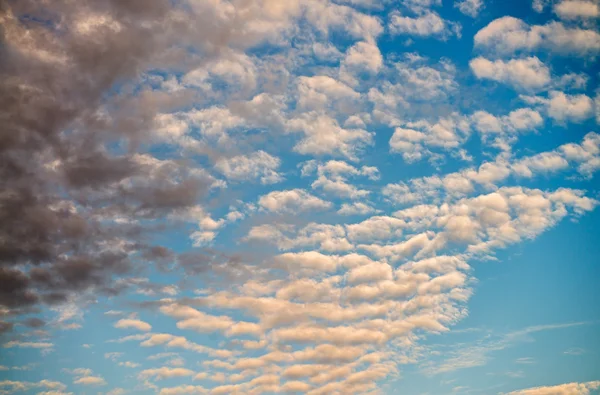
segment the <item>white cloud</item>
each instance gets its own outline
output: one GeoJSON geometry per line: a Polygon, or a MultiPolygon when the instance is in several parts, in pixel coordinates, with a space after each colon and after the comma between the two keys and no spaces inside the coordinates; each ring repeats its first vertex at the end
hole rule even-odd
{"type": "Polygon", "coordinates": [[[478,79],[488,79],[507,84],[518,90],[540,90],[547,86],[551,81],[550,69],[536,57],[532,57],[521,59],[513,59],[508,61],[498,60],[492,61],[482,57],[478,57],[470,61],[469,66],[478,79]]]}
{"type": "Polygon", "coordinates": [[[280,159],[269,154],[261,150],[247,155],[241,155],[228,158],[219,159],[215,164],[215,168],[230,180],[243,181],[248,181],[259,180],[263,184],[272,184],[280,182],[284,179],[277,171],[281,163],[280,159]]]}
{"type": "Polygon", "coordinates": [[[573,122],[580,123],[594,116],[594,103],[591,98],[583,94],[575,94],[573,95],[558,91],[549,91],[548,98],[523,96],[523,99],[530,104],[539,105],[546,111],[549,117],[561,123],[568,122],[573,122]]]}
{"type": "Polygon", "coordinates": [[[423,14],[416,17],[412,17],[404,16],[397,12],[392,14],[390,18],[389,29],[392,34],[400,35],[403,34],[422,37],[435,37],[441,39],[446,39],[451,36],[455,35],[460,37],[461,25],[442,19],[436,12],[428,11],[423,14]]]}
{"type": "Polygon", "coordinates": [[[453,114],[449,117],[440,119],[435,123],[431,123],[425,120],[407,123],[402,127],[396,128],[390,140],[390,151],[396,153],[401,153],[405,161],[410,162],[418,161],[424,157],[433,155],[432,150],[440,149],[444,150],[455,149],[469,136],[470,130],[470,126],[467,119],[456,114],[453,114]]]}
{"type": "Polygon", "coordinates": [[[543,49],[562,54],[585,56],[591,55],[600,51],[600,33],[593,30],[567,27],[560,22],[551,22],[545,25],[535,25],[531,26],[517,18],[506,16],[493,21],[477,33],[474,38],[475,46],[486,49],[493,53],[510,54],[519,51],[531,51],[543,49]]]}
{"type": "Polygon", "coordinates": [[[151,325],[143,321],[136,319],[121,319],[114,324],[114,327],[117,328],[124,329],[131,328],[146,332],[150,331],[153,327],[151,325]]]}
{"type": "Polygon", "coordinates": [[[503,116],[495,116],[485,111],[478,111],[472,114],[470,118],[474,128],[481,134],[482,141],[505,151],[509,151],[513,143],[517,141],[518,136],[516,135],[534,132],[545,123],[542,116],[538,111],[528,108],[521,108],[512,111],[508,114],[503,116]]]}
{"type": "Polygon", "coordinates": [[[352,85],[356,85],[359,79],[361,73],[366,73],[369,75],[377,74],[383,66],[383,57],[375,41],[363,41],[357,43],[348,49],[341,64],[340,71],[340,78],[352,85]]]}
{"type": "Polygon", "coordinates": [[[543,124],[543,118],[537,111],[527,108],[523,108],[511,111],[507,116],[497,117],[484,111],[476,111],[471,117],[475,129],[484,134],[495,134],[521,132],[526,132],[534,130],[543,124]]]}
{"type": "Polygon", "coordinates": [[[62,369],[66,372],[76,376],[73,382],[75,384],[89,386],[100,386],[107,385],[106,380],[102,377],[97,375],[93,375],[92,370],[87,368],[77,368],[75,369],[62,369]]]}
{"type": "Polygon", "coordinates": [[[379,212],[379,210],[375,208],[371,205],[366,203],[360,202],[354,202],[352,203],[344,203],[338,211],[338,214],[343,215],[366,215],[373,214],[379,212]]]}
{"type": "Polygon", "coordinates": [[[299,189],[292,189],[294,190],[278,191],[274,191],[261,197],[258,202],[260,206],[267,210],[274,212],[292,212],[290,213],[305,211],[318,211],[330,208],[332,204],[306,192],[306,191],[299,189]]]}
{"type": "MultiPolygon", "coordinates": [[[[322,76],[307,77],[303,76],[298,78],[298,96],[297,106],[304,110],[316,110],[330,106],[335,107],[341,111],[352,109],[352,104],[360,98],[360,94],[355,91],[349,86],[328,76],[322,76]]],[[[367,61],[373,61],[371,56],[367,61]]]]}
{"type": "Polygon", "coordinates": [[[152,378],[158,380],[172,378],[176,378],[190,376],[196,374],[191,370],[183,368],[176,368],[163,367],[159,368],[142,370],[139,374],[140,379],[145,379],[152,378]]]}
{"type": "Polygon", "coordinates": [[[348,129],[342,128],[336,120],[325,114],[313,112],[309,112],[301,115],[288,121],[287,126],[289,131],[296,131],[304,133],[304,138],[295,145],[294,150],[299,153],[307,155],[328,155],[345,157],[351,160],[357,160],[356,154],[364,147],[372,144],[372,134],[362,129],[348,129]]]}
{"type": "Polygon", "coordinates": [[[454,6],[458,8],[462,13],[471,17],[476,18],[484,6],[483,0],[467,0],[457,1],[455,0],[454,6]]]}
{"type": "Polygon", "coordinates": [[[368,190],[360,189],[347,181],[350,176],[363,176],[373,180],[378,179],[379,175],[378,169],[374,167],[364,166],[359,169],[343,161],[335,160],[331,160],[323,164],[316,164],[316,162],[311,162],[305,163],[302,169],[302,173],[305,177],[316,170],[318,177],[310,186],[314,189],[320,189],[329,194],[342,198],[356,199],[367,196],[370,192],[368,190]]]}
{"type": "Polygon", "coordinates": [[[458,85],[455,79],[456,68],[451,62],[443,60],[436,64],[428,64],[428,60],[415,54],[407,54],[405,60],[395,63],[392,70],[392,78],[383,81],[375,87],[368,90],[367,99],[374,105],[373,118],[379,122],[395,128],[404,122],[403,115],[412,115],[417,110],[423,108],[427,111],[432,105],[446,103],[448,99],[457,91],[458,85]]]}
{"type": "Polygon", "coordinates": [[[104,378],[97,376],[84,376],[79,378],[78,378],[73,381],[74,384],[90,386],[102,386],[107,384],[104,378]]]}
{"type": "Polygon", "coordinates": [[[407,0],[403,2],[403,5],[410,9],[412,11],[417,13],[422,12],[435,6],[442,6],[442,0],[407,0]]]}
{"type": "Polygon", "coordinates": [[[544,10],[547,6],[549,2],[549,0],[533,0],[532,2],[532,6],[533,10],[539,13],[543,12],[544,10]]]}
{"type": "Polygon", "coordinates": [[[554,12],[562,19],[592,18],[597,18],[600,14],[600,8],[598,4],[592,1],[576,0],[564,0],[554,5],[554,12]]]}

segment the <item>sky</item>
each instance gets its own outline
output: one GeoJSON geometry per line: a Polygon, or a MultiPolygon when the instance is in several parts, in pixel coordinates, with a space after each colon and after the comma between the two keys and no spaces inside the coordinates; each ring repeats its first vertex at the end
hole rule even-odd
{"type": "Polygon", "coordinates": [[[600,393],[600,209],[600,63],[599,1],[593,0],[1,0],[0,11],[0,394],[82,395],[179,394],[591,395],[600,393]]]}

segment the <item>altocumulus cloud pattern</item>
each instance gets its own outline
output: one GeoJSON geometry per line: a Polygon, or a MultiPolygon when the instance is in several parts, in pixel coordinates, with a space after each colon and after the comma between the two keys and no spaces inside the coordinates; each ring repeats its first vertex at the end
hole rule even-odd
{"type": "Polygon", "coordinates": [[[212,394],[431,394],[592,395],[600,389],[599,199],[600,142],[599,33],[600,2],[587,0],[0,0],[0,394],[212,394]]]}

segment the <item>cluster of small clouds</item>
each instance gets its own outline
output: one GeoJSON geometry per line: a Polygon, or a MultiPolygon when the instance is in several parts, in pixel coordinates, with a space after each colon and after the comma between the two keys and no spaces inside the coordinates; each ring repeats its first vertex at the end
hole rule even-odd
{"type": "MultiPolygon", "coordinates": [[[[430,40],[440,46],[463,39],[461,23],[443,17],[440,0],[408,0],[391,11],[370,0],[147,1],[143,4],[110,0],[105,6],[61,0],[46,6],[59,11],[60,21],[47,22],[54,12],[31,16],[35,1],[25,0],[0,9],[8,55],[0,64],[12,76],[1,81],[7,132],[0,133],[0,208],[0,317],[0,331],[10,337],[1,346],[12,352],[28,349],[57,352],[56,340],[45,330],[82,330],[85,313],[75,303],[109,305],[133,294],[137,312],[106,311],[114,329],[127,334],[106,343],[120,351],[103,352],[104,360],[132,373],[142,388],[162,395],[294,393],[319,394],[378,394],[382,379],[401,376],[402,365],[422,362],[421,340],[446,331],[466,316],[474,281],[472,262],[494,258],[497,250],[534,238],[568,217],[577,218],[595,209],[599,202],[585,190],[559,186],[545,190],[530,186],[539,178],[568,174],[584,182],[600,171],[600,134],[586,131],[579,140],[523,156],[519,141],[526,134],[540,134],[551,123],[565,128],[600,120],[600,94],[589,92],[586,72],[559,74],[546,55],[568,57],[580,63],[593,62],[600,52],[600,36],[592,21],[599,16],[598,3],[582,0],[563,0],[551,4],[556,20],[537,26],[507,15],[491,21],[473,36],[474,53],[467,62],[428,58],[416,52],[384,53],[378,40],[430,40]],[[474,99],[480,86],[491,91],[510,90],[511,104],[502,112],[474,99]],[[427,159],[434,166],[453,158],[459,165],[452,172],[413,177],[412,165],[427,159]],[[120,349],[125,343],[159,352],[140,362],[120,349]],[[155,240],[170,239],[185,227],[185,252],[160,245],[155,240]],[[41,306],[57,317],[48,321],[17,318],[41,306]],[[480,137],[485,160],[471,147],[474,133],[480,137]],[[179,354],[194,353],[200,365],[190,365],[179,354]],[[205,336],[221,341],[207,346],[205,336]],[[236,252],[250,246],[255,254],[236,252]],[[161,317],[156,324],[149,311],[161,317]]],[[[47,395],[71,394],[66,384],[45,380],[34,382],[0,380],[0,392],[37,391],[47,395]]],[[[587,394],[600,387],[599,381],[520,390],[510,395],[587,394]]],[[[109,380],[87,368],[65,369],[77,391],[110,387],[109,380]]],[[[492,6],[482,0],[455,0],[455,14],[481,20],[492,6]]],[[[440,366],[422,365],[425,372],[444,372],[449,362],[463,367],[476,366],[458,354],[440,366]]],[[[550,2],[534,0],[533,7],[541,13],[550,2]]],[[[115,387],[107,394],[123,395],[128,391],[115,387]]]]}

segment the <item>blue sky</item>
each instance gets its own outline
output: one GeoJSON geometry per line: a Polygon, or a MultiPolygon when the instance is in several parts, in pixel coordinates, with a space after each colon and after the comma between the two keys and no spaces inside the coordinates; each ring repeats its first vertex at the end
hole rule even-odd
{"type": "Polygon", "coordinates": [[[443,394],[586,395],[600,393],[599,191],[600,147],[599,29],[600,5],[597,0],[287,0],[158,0],[76,4],[66,0],[41,5],[9,1],[4,12],[6,59],[0,62],[6,92],[15,104],[1,112],[9,127],[2,143],[4,191],[1,195],[0,292],[0,394],[374,394],[439,395],[443,394]]]}

